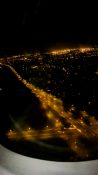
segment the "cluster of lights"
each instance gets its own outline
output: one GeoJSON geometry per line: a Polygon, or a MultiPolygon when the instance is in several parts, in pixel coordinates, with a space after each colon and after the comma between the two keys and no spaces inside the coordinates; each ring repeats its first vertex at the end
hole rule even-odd
{"type": "Polygon", "coordinates": [[[7,132],[7,135],[9,139],[22,139],[32,141],[36,141],[36,140],[52,138],[57,137],[61,138],[66,141],[69,145],[70,148],[75,151],[77,155],[82,156],[89,155],[89,151],[83,148],[81,143],[78,140],[79,136],[82,136],[90,139],[94,137],[98,137],[98,121],[94,118],[96,117],[91,116],[85,111],[81,111],[80,113],[81,117],[79,119],[75,119],[73,114],[76,109],[73,103],[68,111],[65,111],[62,100],[57,98],[51,94],[44,91],[44,90],[34,86],[34,85],[28,82],[19,75],[13,67],[7,65],[13,72],[17,77],[27,88],[31,90],[32,94],[33,92],[39,100],[43,109],[44,109],[46,116],[49,122],[48,123],[45,128],[40,131],[40,135],[38,131],[34,129],[29,127],[24,129],[21,128],[21,131],[17,131],[11,130],[7,132]],[[87,125],[84,121],[85,118],[89,118],[90,124],[91,125],[87,125]],[[70,125],[67,129],[66,124],[62,121],[64,121],[70,123],[70,125]]]}
{"type": "Polygon", "coordinates": [[[82,47],[78,49],[66,49],[54,50],[50,52],[52,55],[60,55],[68,53],[72,51],[78,50],[79,51],[83,53],[88,52],[94,50],[94,48],[87,47],[87,48],[84,47],[83,49],[82,47]]]}
{"type": "Polygon", "coordinates": [[[74,49],[61,49],[59,50],[54,50],[50,52],[52,55],[60,55],[68,53],[73,50],[76,50],[74,49]]]}
{"type": "Polygon", "coordinates": [[[79,52],[85,53],[83,52],[88,52],[93,50],[94,49],[89,47],[87,48],[82,48],[78,49],[81,51],[79,52]]]}

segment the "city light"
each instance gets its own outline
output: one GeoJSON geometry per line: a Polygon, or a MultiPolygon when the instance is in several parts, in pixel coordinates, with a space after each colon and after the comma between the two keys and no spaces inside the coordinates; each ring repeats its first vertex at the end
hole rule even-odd
{"type": "MultiPolygon", "coordinates": [[[[81,157],[90,156],[91,152],[84,147],[83,143],[78,139],[83,138],[91,140],[97,138],[98,138],[98,122],[95,116],[89,114],[88,110],[84,109],[82,110],[78,109],[74,101],[67,106],[67,104],[64,104],[59,92],[57,95],[53,95],[51,87],[47,88],[43,85],[43,87],[38,86],[38,82],[35,84],[37,78],[31,77],[27,79],[22,76],[12,64],[12,58],[8,59],[10,60],[1,61],[0,66],[2,70],[2,65],[8,67],[21,83],[28,89],[29,89],[32,94],[34,94],[39,101],[42,111],[44,111],[44,117],[48,120],[45,126],[39,130],[32,127],[32,124],[30,125],[25,122],[25,117],[22,117],[22,122],[25,123],[24,127],[20,129],[17,127],[12,127],[7,131],[6,136],[11,140],[23,140],[33,142],[40,141],[44,141],[51,138],[51,139],[58,138],[63,139],[63,141],[67,142],[69,149],[73,150],[77,155],[81,157]]],[[[98,55],[98,52],[93,52],[93,48],[81,48],[77,49],[71,49],[57,50],[51,51],[49,59],[45,59],[38,60],[38,64],[32,63],[30,66],[30,71],[37,71],[38,75],[46,75],[48,69],[49,71],[49,79],[45,78],[48,85],[54,84],[54,92],[61,84],[63,87],[63,83],[66,78],[68,83],[69,77],[74,74],[74,80],[78,80],[78,70],[80,72],[81,64],[77,65],[77,67],[74,67],[73,64],[67,65],[67,61],[71,60],[70,63],[73,63],[73,58],[75,62],[76,61],[74,65],[76,66],[77,60],[80,59],[79,61],[82,62],[81,60],[85,60],[85,56],[89,59],[89,55],[93,57],[98,55]],[[58,64],[58,69],[63,75],[64,73],[64,77],[61,81],[60,77],[56,79],[54,75],[54,81],[52,78],[51,71],[56,69],[56,64],[58,64]],[[58,61],[56,60],[57,56],[62,54],[65,54],[61,61],[62,69],[59,65],[58,61]],[[80,56],[82,52],[84,56],[81,58],[80,56]],[[42,60],[46,61],[44,64],[42,60]],[[56,85],[57,81],[59,85],[56,85]],[[67,52],[69,55],[66,56],[67,52]],[[66,63],[65,65],[62,63],[66,63]],[[74,50],[74,55],[73,53],[74,50]]],[[[70,91],[74,98],[74,93],[71,92],[72,91],[78,94],[79,98],[81,96],[81,92],[72,87],[74,86],[73,81],[70,81],[70,91]]],[[[89,98],[86,104],[90,107],[92,105],[93,101],[89,98]]],[[[26,62],[30,60],[25,57],[21,57],[19,61],[23,61],[26,62]]],[[[33,56],[37,57],[42,56],[38,53],[33,56]]],[[[39,81],[44,81],[43,77],[40,76],[39,81]]],[[[67,84],[64,84],[65,90],[63,93],[64,94],[66,90],[67,84]]],[[[96,72],[98,75],[98,71],[94,70],[94,77],[96,72]]],[[[81,66],[86,70],[85,64],[81,66]]],[[[25,66],[23,64],[23,70],[25,70],[25,66]]],[[[83,77],[85,81],[85,73],[83,77]]],[[[20,120],[16,122],[19,124],[20,120]]],[[[14,60],[18,58],[14,57],[14,60]]],[[[65,94],[65,98],[68,95],[65,94]]],[[[85,101],[85,98],[81,99],[85,101]]],[[[87,91],[84,93],[87,94],[87,91]]],[[[98,144],[97,140],[96,143],[98,144]]],[[[45,57],[46,58],[46,54],[45,57]]]]}
{"type": "Polygon", "coordinates": [[[82,53],[87,52],[94,50],[92,49],[94,48],[88,48],[90,47],[86,48],[80,48],[80,52],[84,52],[82,53]]]}
{"type": "Polygon", "coordinates": [[[58,55],[65,54],[71,51],[73,49],[63,49],[65,50],[59,49],[61,50],[57,50],[51,51],[52,56],[53,55],[58,55]]]}

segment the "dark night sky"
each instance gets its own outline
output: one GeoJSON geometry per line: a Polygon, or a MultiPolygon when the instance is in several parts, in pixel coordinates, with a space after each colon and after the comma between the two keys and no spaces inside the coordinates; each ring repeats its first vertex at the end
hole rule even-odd
{"type": "Polygon", "coordinates": [[[87,44],[91,43],[96,44],[97,42],[98,37],[97,18],[97,8],[96,4],[90,3],[86,4],[80,1],[77,3],[69,1],[58,0],[32,0],[32,2],[28,1],[20,4],[18,1],[13,1],[13,3],[6,2],[4,1],[0,5],[0,51],[4,50],[6,53],[6,50],[11,50],[27,48],[46,48],[53,45],[54,47],[58,43],[59,46],[62,43],[67,46],[73,46],[77,44],[87,44]]]}

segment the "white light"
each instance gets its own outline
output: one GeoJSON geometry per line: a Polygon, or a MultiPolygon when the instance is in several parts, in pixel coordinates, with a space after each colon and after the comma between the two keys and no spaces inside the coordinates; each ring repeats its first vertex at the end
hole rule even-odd
{"type": "Polygon", "coordinates": [[[0,92],[1,91],[4,89],[0,88],[0,92]]]}

